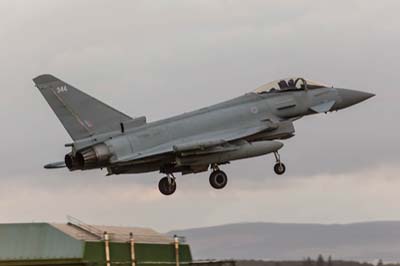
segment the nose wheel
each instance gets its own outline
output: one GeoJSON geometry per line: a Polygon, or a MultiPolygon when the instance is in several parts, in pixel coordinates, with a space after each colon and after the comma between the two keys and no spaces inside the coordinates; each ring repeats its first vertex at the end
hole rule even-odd
{"type": "Polygon", "coordinates": [[[172,195],[176,190],[176,184],[175,177],[171,175],[167,175],[169,176],[163,177],[159,182],[159,186],[158,184],[159,190],[163,195],[172,195]]]}
{"type": "Polygon", "coordinates": [[[228,180],[226,173],[220,170],[219,170],[218,166],[214,165],[213,167],[212,165],[213,171],[210,175],[209,181],[211,186],[216,189],[220,189],[224,188],[227,184],[228,180]]]}
{"type": "Polygon", "coordinates": [[[276,160],[276,164],[274,166],[274,171],[277,175],[281,175],[285,173],[286,169],[285,165],[281,162],[279,153],[278,152],[274,152],[274,155],[276,160]]]}

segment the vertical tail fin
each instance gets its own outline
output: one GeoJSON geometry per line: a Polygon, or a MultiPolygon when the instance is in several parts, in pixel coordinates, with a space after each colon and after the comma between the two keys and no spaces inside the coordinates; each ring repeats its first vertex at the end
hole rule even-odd
{"type": "Polygon", "coordinates": [[[126,122],[132,120],[132,118],[92,97],[75,88],[59,79],[49,74],[44,74],[33,79],[35,84],[50,106],[73,140],[84,139],[94,134],[103,133],[118,129],[121,122],[126,122]]]}

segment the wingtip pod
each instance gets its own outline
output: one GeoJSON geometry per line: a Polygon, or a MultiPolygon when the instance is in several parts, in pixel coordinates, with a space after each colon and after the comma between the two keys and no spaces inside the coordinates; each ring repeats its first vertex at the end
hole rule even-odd
{"type": "Polygon", "coordinates": [[[60,161],[62,162],[56,162],[47,164],[43,166],[46,169],[54,169],[65,168],[66,166],[64,161],[60,161]]]}

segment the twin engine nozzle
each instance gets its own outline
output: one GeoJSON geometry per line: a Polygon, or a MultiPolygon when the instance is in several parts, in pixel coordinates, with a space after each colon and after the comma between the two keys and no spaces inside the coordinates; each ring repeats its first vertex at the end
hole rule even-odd
{"type": "Polygon", "coordinates": [[[98,144],[96,145],[78,152],[77,151],[74,157],[72,153],[65,154],[65,163],[67,167],[68,167],[70,171],[77,170],[84,170],[93,169],[106,166],[108,164],[109,160],[112,155],[107,145],[105,144],[98,144]]]}

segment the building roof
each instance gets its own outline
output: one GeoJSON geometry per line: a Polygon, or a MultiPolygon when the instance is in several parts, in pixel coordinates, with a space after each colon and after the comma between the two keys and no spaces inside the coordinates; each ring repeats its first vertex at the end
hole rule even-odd
{"type": "Polygon", "coordinates": [[[94,225],[78,225],[70,223],[65,224],[51,223],[50,225],[55,228],[69,236],[73,238],[78,240],[91,241],[102,241],[104,236],[104,232],[108,232],[107,233],[111,242],[126,242],[130,241],[130,235],[132,232],[132,236],[135,242],[140,243],[147,243],[168,244],[174,241],[173,239],[167,235],[161,234],[152,229],[147,228],[129,227],[112,226],[94,225]]]}

